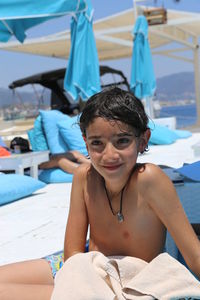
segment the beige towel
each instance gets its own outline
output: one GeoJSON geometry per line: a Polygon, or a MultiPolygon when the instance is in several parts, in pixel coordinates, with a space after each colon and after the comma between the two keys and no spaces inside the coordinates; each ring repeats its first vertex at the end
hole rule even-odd
{"type": "Polygon", "coordinates": [[[200,283],[184,266],[166,253],[161,254],[154,259],[149,263],[137,258],[129,257],[106,257],[98,251],[77,254],[69,258],[61,269],[57,274],[55,280],[55,286],[51,300],[110,300],[139,299],[144,300],[159,299],[176,299],[186,297],[195,297],[195,299],[200,299],[200,283]]]}

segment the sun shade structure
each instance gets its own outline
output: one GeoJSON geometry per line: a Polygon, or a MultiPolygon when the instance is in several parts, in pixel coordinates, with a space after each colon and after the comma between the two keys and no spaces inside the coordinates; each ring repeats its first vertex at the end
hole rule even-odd
{"type": "Polygon", "coordinates": [[[64,86],[65,90],[69,93],[74,100],[79,100],[80,98],[85,101],[94,94],[98,93],[101,89],[100,84],[99,63],[95,39],[92,26],[93,16],[93,9],[90,0],[87,0],[87,10],[77,14],[72,18],[71,23],[71,48],[68,63],[67,69],[64,81],[64,86]]]}
{"type": "Polygon", "coordinates": [[[86,1],[70,0],[48,0],[50,1],[42,0],[37,1],[21,0],[1,0],[0,9],[0,42],[7,42],[13,35],[22,43],[26,37],[26,30],[34,26],[44,22],[49,19],[61,16],[68,14],[75,14],[82,11],[86,9],[86,1]]]}
{"type": "Polygon", "coordinates": [[[100,81],[98,57],[95,40],[92,27],[93,11],[90,0],[80,0],[76,1],[68,0],[53,0],[47,1],[43,0],[37,1],[17,0],[8,0],[4,5],[0,15],[0,40],[5,42],[8,41],[11,36],[15,36],[20,42],[24,42],[26,36],[25,31],[32,27],[48,20],[48,19],[70,14],[72,15],[71,32],[72,42],[66,77],[64,83],[65,87],[75,101],[80,98],[83,100],[87,100],[92,95],[100,91],[100,81]]]}
{"type": "MultiPolygon", "coordinates": [[[[12,82],[9,86],[10,89],[14,89],[18,87],[21,87],[28,84],[40,84],[48,88],[52,88],[52,86],[53,82],[58,81],[63,81],[64,79],[66,68],[61,68],[63,69],[59,69],[45,72],[26,77],[22,79],[15,81],[12,82]]],[[[101,83],[101,87],[104,88],[114,86],[124,86],[125,89],[130,90],[130,87],[126,77],[123,73],[122,71],[109,67],[110,66],[101,65],[100,68],[100,75],[102,80],[101,83]],[[113,81],[110,80],[106,82],[102,79],[103,76],[111,73],[113,81]]]]}
{"type": "MultiPolygon", "coordinates": [[[[189,63],[193,63],[194,67],[197,111],[198,113],[198,122],[200,125],[200,116],[199,69],[198,53],[199,43],[198,39],[200,35],[200,14],[174,10],[167,10],[167,24],[149,26],[149,42],[153,54],[163,55],[175,59],[181,60],[189,63]],[[188,57],[188,53],[192,53],[191,57],[188,57]]],[[[117,59],[127,57],[131,57],[132,53],[133,39],[131,32],[135,23],[134,9],[130,9],[107,17],[94,22],[93,26],[98,53],[99,60],[104,60],[117,59]]],[[[44,37],[26,40],[23,45],[18,42],[10,42],[6,44],[0,44],[0,49],[5,50],[55,57],[68,59],[70,48],[70,31],[68,30],[44,37]]]]}
{"type": "MultiPolygon", "coordinates": [[[[51,89],[51,109],[56,109],[61,111],[66,114],[72,114],[76,110],[80,111],[79,103],[75,102],[70,98],[68,93],[65,92],[63,83],[65,75],[66,70],[66,68],[59,69],[41,73],[26,77],[13,82],[8,87],[13,90],[16,88],[22,87],[29,84],[33,85],[38,84],[45,88],[51,89]]],[[[111,68],[109,66],[101,65],[99,69],[101,82],[101,89],[115,86],[120,87],[126,90],[130,91],[130,87],[126,77],[123,72],[117,69],[111,68]]],[[[36,94],[37,99],[39,94],[36,94]]],[[[37,100],[40,101],[40,99],[37,100]]]]}
{"type": "MultiPolygon", "coordinates": [[[[168,19],[166,24],[149,26],[149,41],[151,49],[158,49],[160,50],[153,53],[167,55],[176,58],[180,52],[196,48],[198,45],[198,41],[196,40],[200,35],[200,14],[173,10],[167,10],[168,19]],[[174,41],[185,47],[176,49],[171,45],[174,41]],[[166,45],[171,46],[170,51],[165,50],[161,51],[159,48],[166,45]]],[[[94,22],[93,27],[97,45],[99,59],[102,60],[116,59],[126,57],[131,57],[132,53],[132,30],[135,23],[134,10],[130,9],[117,14],[112,15],[94,22]]],[[[0,43],[0,49],[15,51],[51,57],[65,58],[68,59],[70,50],[70,30],[67,30],[43,37],[28,39],[22,44],[18,42],[0,43]]]]}

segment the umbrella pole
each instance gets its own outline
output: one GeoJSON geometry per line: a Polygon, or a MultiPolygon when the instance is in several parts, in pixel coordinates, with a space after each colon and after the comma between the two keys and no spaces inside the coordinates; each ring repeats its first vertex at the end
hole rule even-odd
{"type": "Polygon", "coordinates": [[[137,9],[136,0],[133,0],[133,5],[134,13],[135,21],[137,18],[137,9]]]}
{"type": "MultiPolygon", "coordinates": [[[[199,126],[200,126],[200,96],[199,83],[200,79],[199,72],[199,49],[197,46],[194,50],[194,65],[195,81],[195,87],[196,103],[197,116],[197,120],[196,125],[199,126]]],[[[198,41],[196,37],[196,45],[198,45],[198,41]]]]}
{"type": "Polygon", "coordinates": [[[145,108],[147,114],[150,118],[154,118],[155,117],[154,112],[153,101],[153,97],[149,96],[148,96],[146,97],[145,98],[145,106],[146,110],[145,108]]]}

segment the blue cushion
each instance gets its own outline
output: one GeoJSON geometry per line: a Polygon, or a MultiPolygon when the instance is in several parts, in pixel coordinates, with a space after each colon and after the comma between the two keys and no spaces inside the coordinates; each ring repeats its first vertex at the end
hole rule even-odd
{"type": "Polygon", "coordinates": [[[88,154],[85,143],[83,139],[81,131],[78,124],[76,124],[77,120],[77,116],[72,118],[70,117],[68,121],[63,120],[58,122],[57,125],[59,127],[59,131],[63,139],[67,145],[70,151],[71,150],[77,150],[84,155],[88,155],[88,154]]]}
{"type": "Polygon", "coordinates": [[[183,138],[187,138],[193,135],[192,134],[190,131],[186,130],[182,130],[176,129],[178,130],[174,130],[174,132],[177,136],[177,138],[182,139],[183,138]]]}
{"type": "Polygon", "coordinates": [[[34,125],[35,143],[36,144],[34,149],[32,150],[35,151],[44,151],[49,150],[49,148],[47,142],[47,141],[44,130],[43,128],[41,115],[39,115],[35,120],[34,125]]]}
{"type": "Polygon", "coordinates": [[[66,115],[59,111],[55,110],[48,111],[40,110],[40,114],[42,118],[42,122],[49,149],[52,154],[61,153],[68,151],[68,148],[62,137],[59,133],[59,129],[57,125],[57,122],[63,120],[68,120],[69,116],[66,115]]]}
{"type": "Polygon", "coordinates": [[[34,128],[28,131],[28,135],[32,150],[35,151],[44,151],[49,150],[47,142],[42,124],[42,119],[40,115],[35,119],[34,126],[34,128]]]}
{"type": "Polygon", "coordinates": [[[62,170],[58,168],[54,168],[56,169],[50,169],[42,170],[40,174],[39,175],[39,179],[44,182],[47,183],[57,183],[72,182],[73,176],[72,174],[67,173],[62,170]]]}
{"type": "Polygon", "coordinates": [[[6,204],[30,195],[34,192],[41,188],[43,188],[46,184],[29,176],[24,175],[12,174],[0,174],[0,205],[6,204]]]}
{"type": "Polygon", "coordinates": [[[196,161],[198,162],[195,162],[191,164],[187,164],[183,165],[183,167],[176,169],[177,171],[178,172],[183,175],[192,180],[196,181],[200,181],[200,161],[196,161]]]}
{"type": "Polygon", "coordinates": [[[34,128],[27,131],[28,137],[31,147],[32,150],[35,151],[33,150],[35,147],[35,138],[34,129],[34,128]]]}
{"type": "Polygon", "coordinates": [[[161,125],[153,123],[150,119],[149,122],[148,126],[150,127],[151,131],[151,136],[149,142],[151,144],[170,144],[174,143],[177,139],[186,138],[190,137],[193,134],[189,131],[185,130],[174,130],[170,129],[166,126],[161,125]]]}
{"type": "Polygon", "coordinates": [[[160,145],[165,144],[170,144],[174,143],[177,139],[177,137],[176,133],[172,130],[165,126],[160,125],[156,124],[155,124],[151,121],[150,120],[148,125],[151,130],[151,136],[149,142],[151,144],[156,144],[160,145]]]}

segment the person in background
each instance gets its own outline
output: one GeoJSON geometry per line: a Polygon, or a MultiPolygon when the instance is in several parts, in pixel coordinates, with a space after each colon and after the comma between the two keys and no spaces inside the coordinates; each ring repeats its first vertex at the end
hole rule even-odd
{"type": "Polygon", "coordinates": [[[75,169],[81,164],[84,163],[90,163],[90,162],[89,158],[88,158],[79,152],[80,151],[72,150],[74,151],[69,151],[65,153],[53,154],[50,155],[50,160],[46,162],[40,164],[39,167],[40,169],[44,169],[59,168],[68,173],[74,174],[75,169]]]}

